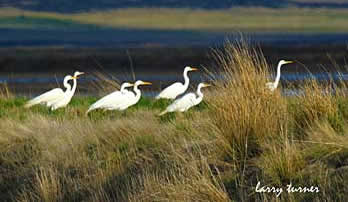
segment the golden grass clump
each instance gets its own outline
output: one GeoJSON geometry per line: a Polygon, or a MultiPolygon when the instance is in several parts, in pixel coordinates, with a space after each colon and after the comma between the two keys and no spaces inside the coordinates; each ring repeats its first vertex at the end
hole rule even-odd
{"type": "Polygon", "coordinates": [[[218,80],[215,83],[217,89],[219,89],[215,94],[213,99],[209,99],[209,103],[212,108],[211,118],[218,128],[218,132],[223,139],[225,148],[230,158],[238,162],[243,161],[258,154],[264,148],[260,147],[269,140],[282,138],[286,133],[287,127],[287,105],[286,101],[278,91],[271,92],[265,87],[269,77],[268,66],[262,54],[258,51],[249,47],[245,42],[235,44],[227,43],[224,48],[224,52],[220,51],[215,51],[215,56],[217,60],[217,65],[222,68],[226,80],[222,81],[218,80]]]}
{"type": "MultiPolygon", "coordinates": [[[[176,122],[161,122],[154,113],[148,110],[138,110],[117,119],[91,120],[87,117],[83,116],[70,120],[59,119],[33,114],[21,123],[11,118],[5,119],[0,123],[0,155],[1,169],[6,175],[2,179],[9,183],[1,184],[1,188],[12,194],[6,195],[11,199],[21,201],[63,201],[67,200],[116,201],[126,201],[135,197],[143,185],[151,182],[139,182],[139,176],[149,175],[170,176],[175,173],[186,172],[185,177],[195,173],[191,178],[186,180],[191,183],[182,193],[196,192],[195,197],[206,190],[209,198],[220,199],[228,199],[227,195],[221,186],[223,186],[215,176],[200,173],[202,167],[188,167],[184,169],[176,169],[193,161],[201,155],[208,157],[213,150],[213,139],[207,134],[208,128],[203,127],[207,122],[204,117],[192,125],[193,117],[182,117],[176,122]],[[25,179],[29,183],[22,183],[21,179],[25,179]]],[[[185,183],[182,176],[179,181],[173,178],[173,183],[185,183]]],[[[166,178],[161,178],[160,183],[165,183],[166,178]]],[[[172,187],[179,190],[179,184],[172,187]]],[[[192,116],[198,117],[200,115],[192,114],[192,116]]],[[[170,187],[171,183],[164,185],[170,187]]]]}
{"type": "Polygon", "coordinates": [[[52,169],[48,169],[42,170],[37,172],[35,177],[36,181],[35,185],[36,191],[39,195],[38,198],[42,199],[45,201],[59,201],[63,199],[62,196],[64,195],[60,192],[64,189],[61,188],[62,185],[58,176],[58,171],[53,168],[52,169]]]}
{"type": "Polygon", "coordinates": [[[274,185],[282,185],[287,184],[292,182],[296,182],[300,181],[301,175],[301,171],[306,167],[306,163],[304,157],[303,152],[299,146],[295,144],[285,140],[285,143],[281,145],[276,145],[270,146],[271,148],[266,152],[262,154],[260,158],[256,162],[257,166],[261,168],[265,175],[264,179],[268,179],[269,182],[274,185]]]}
{"type": "Polygon", "coordinates": [[[305,133],[305,129],[312,126],[316,121],[328,120],[337,131],[341,131],[343,122],[342,121],[338,106],[338,100],[341,94],[342,89],[337,89],[336,95],[332,93],[332,89],[330,85],[319,84],[318,81],[311,79],[303,84],[299,89],[300,95],[290,101],[290,110],[294,119],[295,128],[297,129],[299,134],[297,134],[299,138],[302,138],[305,133]]]}
{"type": "Polygon", "coordinates": [[[303,142],[304,146],[304,150],[307,155],[306,156],[312,160],[318,161],[319,160],[325,160],[323,161],[331,160],[332,166],[339,166],[344,163],[339,161],[341,161],[348,157],[348,137],[346,133],[348,130],[347,125],[344,126],[344,133],[340,134],[336,131],[328,121],[317,121],[307,132],[308,138],[303,142]]]}
{"type": "Polygon", "coordinates": [[[140,177],[139,182],[142,186],[142,190],[132,195],[130,201],[189,201],[217,201],[221,202],[230,201],[224,186],[219,178],[219,175],[214,174],[215,170],[209,167],[207,160],[203,157],[200,159],[190,157],[181,156],[181,154],[176,154],[175,158],[177,158],[176,165],[165,174],[151,171],[148,171],[140,177]]]}
{"type": "Polygon", "coordinates": [[[7,99],[12,98],[14,97],[10,90],[9,89],[7,83],[3,83],[1,84],[0,85],[0,99],[7,99]]]}

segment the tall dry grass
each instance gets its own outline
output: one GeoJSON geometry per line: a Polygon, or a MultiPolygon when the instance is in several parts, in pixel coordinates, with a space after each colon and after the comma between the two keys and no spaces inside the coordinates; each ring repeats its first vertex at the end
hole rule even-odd
{"type": "Polygon", "coordinates": [[[0,99],[7,99],[12,98],[14,97],[12,93],[11,93],[7,84],[8,83],[1,83],[0,86],[0,99]]]}
{"type": "Polygon", "coordinates": [[[218,133],[225,151],[225,158],[230,159],[228,162],[235,166],[237,174],[239,172],[239,182],[242,186],[246,179],[248,167],[251,159],[256,157],[266,150],[271,149],[268,147],[269,141],[283,141],[287,134],[288,115],[286,99],[278,91],[271,93],[265,86],[269,76],[269,68],[262,54],[256,49],[249,48],[247,44],[243,42],[234,44],[228,42],[222,51],[215,51],[215,57],[218,64],[223,70],[226,81],[217,81],[215,84],[219,90],[212,100],[208,100],[211,107],[211,119],[218,129],[218,133]]]}
{"type": "MultiPolygon", "coordinates": [[[[103,201],[121,201],[136,200],[143,195],[151,196],[158,193],[158,189],[149,185],[159,184],[164,196],[173,201],[179,195],[190,201],[198,197],[206,201],[228,201],[228,197],[218,176],[214,174],[207,161],[207,157],[212,155],[214,148],[210,143],[214,141],[212,136],[204,132],[209,129],[204,125],[208,122],[201,117],[193,126],[191,120],[197,119],[199,115],[194,113],[188,120],[179,120],[174,124],[170,122],[166,123],[161,122],[152,111],[144,110],[139,110],[128,117],[116,120],[95,121],[84,117],[77,117],[73,120],[62,120],[36,115],[34,115],[22,123],[11,119],[5,119],[0,125],[0,155],[2,175],[5,184],[1,183],[1,188],[7,192],[5,200],[32,201],[63,201],[72,200],[103,201]],[[191,183],[185,188],[181,187],[187,182],[191,183]],[[203,192],[208,195],[200,196],[203,192]],[[192,134],[189,130],[195,130],[192,134]]],[[[144,197],[143,201],[153,201],[144,197]]]]}
{"type": "MultiPolygon", "coordinates": [[[[317,123],[325,121],[337,132],[342,133],[346,132],[344,116],[346,110],[338,100],[345,98],[346,85],[341,85],[333,90],[331,82],[322,84],[313,79],[305,82],[296,90],[300,93],[292,97],[285,97],[279,89],[271,93],[265,85],[270,77],[269,67],[260,50],[251,47],[245,42],[231,43],[227,42],[222,50],[214,51],[217,66],[221,68],[225,79],[216,81],[217,92],[209,100],[211,120],[216,127],[216,132],[221,148],[221,157],[234,169],[234,174],[229,175],[231,186],[244,187],[237,190],[239,199],[246,202],[255,193],[253,188],[260,179],[266,184],[281,186],[292,182],[305,186],[309,182],[328,181],[325,176],[316,177],[306,171],[312,166],[307,154],[311,156],[315,154],[304,149],[302,143],[308,140],[308,130],[317,123]]],[[[302,200],[306,198],[283,193],[283,200],[290,201],[302,200]]],[[[271,199],[268,195],[262,195],[254,197],[254,199],[267,201],[271,199]]],[[[309,194],[307,198],[319,200],[319,196],[309,194]]],[[[328,186],[322,186],[323,190],[328,189],[328,186]]],[[[330,153],[336,150],[329,149],[330,153]]],[[[322,134],[322,138],[326,137],[322,134]]]]}

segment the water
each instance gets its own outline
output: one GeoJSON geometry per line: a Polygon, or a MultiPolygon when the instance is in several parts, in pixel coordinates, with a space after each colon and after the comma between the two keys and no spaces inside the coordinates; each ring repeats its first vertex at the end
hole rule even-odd
{"type": "MultiPolygon", "coordinates": [[[[17,95],[28,96],[30,97],[35,96],[45,91],[60,86],[61,88],[64,77],[53,77],[49,75],[43,76],[35,76],[27,77],[29,76],[22,77],[18,76],[10,78],[5,76],[0,76],[0,82],[8,84],[10,91],[14,91],[17,95]]],[[[348,81],[348,73],[335,72],[337,73],[315,73],[311,74],[307,73],[283,73],[281,77],[281,83],[286,84],[300,82],[309,79],[315,79],[319,81],[326,81],[330,80],[337,81],[348,81]]],[[[148,75],[150,74],[143,75],[139,74],[136,79],[153,82],[153,87],[145,87],[144,94],[147,96],[155,96],[161,89],[170,84],[178,81],[183,82],[183,78],[181,74],[158,74],[148,75]]],[[[96,89],[90,88],[92,83],[93,83],[99,80],[92,76],[82,76],[78,81],[78,87],[80,95],[96,95],[96,89]]],[[[190,75],[191,90],[194,90],[196,85],[201,81],[209,82],[210,78],[194,73],[190,75]]],[[[287,90],[283,92],[286,95],[296,95],[300,93],[293,90],[287,90]]],[[[121,77],[117,78],[120,81],[133,81],[130,79],[125,79],[121,77]]],[[[214,79],[223,79],[222,75],[216,75],[214,79]]],[[[270,78],[271,81],[274,78],[270,78]]]]}
{"type": "MultiPolygon", "coordinates": [[[[282,73],[281,78],[282,81],[292,82],[297,81],[302,81],[310,79],[315,79],[321,81],[332,80],[337,81],[339,80],[348,81],[348,73],[338,72],[331,73],[282,73]]],[[[4,76],[0,76],[0,82],[9,84],[13,83],[22,84],[34,84],[57,83],[62,83],[64,78],[65,77],[57,77],[51,78],[53,77],[48,75],[41,77],[31,77],[19,78],[21,77],[12,78],[4,76]]],[[[142,80],[146,81],[155,82],[169,83],[177,81],[183,81],[182,75],[176,75],[172,74],[164,75],[141,75],[141,74],[137,76],[137,80],[142,80]]],[[[197,74],[193,74],[188,77],[190,77],[190,81],[195,82],[200,82],[209,79],[209,78],[197,74]]],[[[98,79],[92,76],[87,76],[83,77],[80,77],[79,82],[85,83],[90,82],[98,81],[98,79]]],[[[222,75],[215,75],[214,78],[217,79],[223,79],[222,75]]],[[[123,77],[116,78],[117,80],[126,81],[123,77]]]]}
{"type": "MultiPolygon", "coordinates": [[[[233,34],[216,32],[183,31],[159,30],[161,31],[147,30],[117,29],[105,28],[91,29],[65,29],[61,30],[37,29],[0,29],[0,46],[4,54],[0,56],[1,68],[5,68],[0,75],[0,82],[8,84],[11,91],[17,94],[31,96],[36,95],[54,87],[61,86],[64,75],[56,76],[48,71],[55,65],[59,67],[59,72],[70,72],[70,68],[83,66],[87,63],[96,66],[90,55],[98,53],[88,53],[85,57],[77,55],[82,48],[98,48],[102,50],[109,48],[119,48],[123,50],[136,47],[168,47],[168,49],[175,47],[203,47],[198,49],[205,49],[222,45],[228,35],[231,41],[240,39],[240,34],[233,34]],[[35,48],[28,52],[17,51],[17,47],[33,47],[45,48],[43,52],[52,52],[48,60],[46,55],[40,52],[35,55],[35,48]],[[63,47],[68,50],[75,49],[74,53],[68,51],[62,56],[49,47],[63,47]],[[47,72],[35,74],[37,68],[47,68],[47,72]],[[32,72],[18,73],[18,69],[28,71],[32,72]],[[15,53],[7,55],[8,49],[15,53]]],[[[287,33],[260,33],[258,34],[247,34],[243,36],[248,40],[263,45],[271,45],[269,56],[273,62],[281,57],[294,59],[304,62],[308,65],[313,66],[308,62],[323,64],[322,60],[318,62],[318,57],[326,56],[326,52],[322,52],[316,48],[325,45],[340,45],[348,43],[348,34],[309,34],[287,33]],[[300,48],[308,46],[314,47],[305,52],[300,48]],[[284,50],[279,56],[280,48],[284,50]],[[321,54],[320,56],[314,54],[321,54]]],[[[190,64],[196,64],[200,66],[205,66],[208,60],[204,53],[199,53],[202,55],[193,54],[189,57],[185,57],[185,54],[180,55],[176,52],[167,51],[173,55],[162,55],[158,58],[154,57],[149,61],[151,54],[158,54],[156,52],[138,56],[133,56],[138,79],[154,82],[153,87],[147,90],[153,94],[172,82],[183,81],[181,70],[174,74],[165,72],[177,72],[172,69],[161,72],[163,64],[170,62],[171,67],[183,67],[183,62],[190,64]],[[163,59],[163,63],[157,62],[163,59]]],[[[337,73],[330,74],[320,73],[309,74],[304,72],[295,73],[283,72],[282,77],[282,82],[296,82],[311,78],[315,78],[321,81],[332,79],[348,80],[348,75],[337,73]]],[[[124,55],[117,58],[104,58],[100,56],[96,57],[102,66],[107,66],[121,68],[121,65],[127,66],[131,64],[122,62],[125,56],[128,61],[128,56],[124,55]]],[[[79,81],[79,91],[84,94],[94,94],[90,84],[97,80],[91,76],[83,76],[79,81]]],[[[190,77],[194,87],[198,82],[209,80],[200,74],[192,73],[190,77]]],[[[120,81],[131,81],[130,77],[115,74],[120,81]]],[[[332,48],[333,53],[338,53],[338,49],[332,48]]],[[[222,79],[221,75],[217,77],[218,79],[222,79]]],[[[343,52],[340,48],[339,55],[343,52]]],[[[150,50],[144,48],[145,52],[150,50]]]]}

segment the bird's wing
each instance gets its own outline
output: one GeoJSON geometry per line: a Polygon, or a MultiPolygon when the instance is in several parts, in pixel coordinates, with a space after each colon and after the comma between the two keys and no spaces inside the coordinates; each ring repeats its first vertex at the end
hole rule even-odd
{"type": "Polygon", "coordinates": [[[196,98],[196,95],[193,93],[189,93],[176,100],[170,105],[167,107],[167,111],[171,112],[174,111],[184,111],[193,106],[194,106],[194,102],[196,98]]]}
{"type": "Polygon", "coordinates": [[[135,93],[131,91],[129,91],[123,94],[122,102],[117,105],[116,108],[118,110],[124,110],[133,105],[138,101],[135,101],[135,97],[136,97],[135,93]]]}
{"type": "Polygon", "coordinates": [[[136,96],[134,92],[130,91],[128,91],[123,94],[128,98],[132,98],[136,96]]]}
{"type": "Polygon", "coordinates": [[[99,108],[109,108],[114,106],[115,105],[119,104],[121,102],[120,97],[122,97],[123,96],[121,92],[120,91],[116,91],[112,93],[107,95],[100,99],[98,101],[91,105],[88,111],[90,111],[99,108]]]}
{"type": "Polygon", "coordinates": [[[179,95],[183,93],[185,89],[183,84],[179,82],[177,82],[167,87],[158,94],[158,96],[156,96],[156,99],[164,98],[169,99],[174,99],[179,95]]]}
{"type": "Polygon", "coordinates": [[[64,94],[63,90],[59,88],[55,88],[41,95],[34,98],[27,102],[28,103],[24,106],[27,107],[27,108],[37,104],[43,103],[47,103],[54,102],[59,99],[61,99],[64,95],[64,94]]]}

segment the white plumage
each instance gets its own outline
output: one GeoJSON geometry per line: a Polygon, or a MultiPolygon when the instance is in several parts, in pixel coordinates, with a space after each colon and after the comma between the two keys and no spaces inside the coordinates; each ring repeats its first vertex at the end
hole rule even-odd
{"type": "MultiPolygon", "coordinates": [[[[25,106],[26,108],[30,108],[32,106],[39,104],[44,104],[48,107],[50,107],[52,103],[53,102],[59,99],[64,96],[64,91],[60,88],[55,88],[41,95],[34,98],[26,103],[25,106]]],[[[64,87],[65,86],[68,90],[68,88],[65,84],[66,83],[65,81],[71,79],[71,76],[66,76],[64,80],[64,87]]]]}
{"type": "Polygon", "coordinates": [[[270,82],[266,83],[266,87],[271,91],[274,91],[277,87],[279,83],[281,74],[281,69],[282,65],[286,64],[293,63],[293,61],[290,61],[280,60],[277,67],[277,74],[274,82],[270,82]]]}
{"type": "Polygon", "coordinates": [[[118,109],[118,106],[123,103],[125,98],[124,96],[125,94],[129,94],[129,93],[133,94],[132,92],[127,90],[126,88],[129,87],[133,86],[135,84],[133,84],[126,82],[122,84],[121,87],[120,91],[116,91],[112,93],[107,95],[100,99],[89,107],[88,111],[85,113],[89,113],[91,111],[100,108],[98,109],[113,110],[118,109]]]}
{"type": "Polygon", "coordinates": [[[110,94],[104,97],[95,103],[90,107],[86,113],[87,113],[95,109],[100,108],[107,110],[117,110],[122,111],[135,104],[139,101],[141,96],[141,92],[138,88],[139,85],[152,85],[150,84],[152,83],[139,80],[134,84],[126,83],[122,84],[121,89],[120,91],[117,91],[110,94]],[[127,90],[124,88],[134,86],[133,89],[135,93],[127,90]]]}
{"type": "Polygon", "coordinates": [[[51,110],[56,110],[56,109],[64,107],[69,104],[76,90],[77,86],[77,82],[78,76],[84,74],[83,72],[76,71],[74,74],[73,78],[72,76],[73,82],[73,88],[72,86],[71,90],[66,90],[63,97],[60,99],[58,99],[51,104],[51,110]]]}
{"type": "Polygon", "coordinates": [[[131,106],[134,105],[140,100],[141,96],[141,92],[138,88],[138,86],[143,85],[152,85],[152,83],[148,82],[144,82],[144,81],[139,80],[134,83],[133,91],[136,93],[130,92],[128,92],[123,95],[125,101],[120,104],[117,109],[121,111],[126,109],[131,106]]]}
{"type": "Polygon", "coordinates": [[[68,75],[64,77],[64,79],[63,84],[66,89],[65,92],[60,88],[56,88],[49,91],[43,94],[32,99],[25,104],[25,107],[28,108],[35,105],[40,104],[44,104],[48,107],[51,107],[51,110],[55,110],[61,107],[65,107],[70,101],[75,92],[77,83],[76,80],[78,76],[84,74],[83,72],[79,72],[77,70],[73,76],[68,75]],[[69,79],[74,81],[73,87],[68,83],[69,79]]]}
{"type": "Polygon", "coordinates": [[[162,99],[160,98],[167,99],[174,99],[179,95],[183,94],[187,89],[189,85],[189,79],[188,75],[187,75],[189,71],[195,71],[199,69],[195,68],[193,68],[188,66],[186,67],[185,67],[183,75],[184,77],[184,84],[179,82],[177,82],[167,87],[156,96],[156,99],[162,99]]]}
{"type": "Polygon", "coordinates": [[[173,112],[177,111],[178,112],[182,112],[186,111],[192,107],[199,104],[203,99],[203,93],[201,92],[201,88],[211,86],[208,84],[204,83],[200,83],[198,86],[196,93],[189,93],[180,98],[176,100],[165,109],[164,111],[159,114],[160,116],[165,114],[169,112],[173,112]]]}

